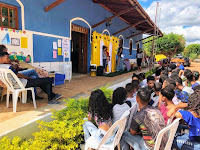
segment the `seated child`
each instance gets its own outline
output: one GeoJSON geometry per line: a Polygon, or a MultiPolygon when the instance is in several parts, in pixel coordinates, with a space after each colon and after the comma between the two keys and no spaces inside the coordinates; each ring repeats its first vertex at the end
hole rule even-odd
{"type": "Polygon", "coordinates": [[[161,69],[157,69],[155,73],[155,78],[157,83],[158,82],[160,78],[161,72],[162,70],[161,69]]]}
{"type": "Polygon", "coordinates": [[[182,79],[180,77],[176,76],[177,77],[173,77],[174,81],[176,82],[176,86],[175,93],[176,94],[178,99],[182,102],[185,103],[187,103],[189,98],[189,94],[185,91],[184,86],[182,84],[182,79]]]}
{"type": "Polygon", "coordinates": [[[168,76],[168,71],[169,70],[165,69],[161,71],[161,75],[165,75],[168,76]]]}
{"type": "Polygon", "coordinates": [[[120,119],[124,112],[130,109],[131,107],[131,103],[130,101],[126,101],[127,95],[127,94],[126,90],[122,87],[119,87],[115,90],[114,91],[112,96],[113,112],[113,123],[114,123],[120,119]]]}
{"type": "Polygon", "coordinates": [[[187,110],[179,110],[179,111],[175,113],[175,116],[182,119],[190,126],[189,133],[190,134],[186,133],[182,135],[177,136],[174,140],[172,148],[185,149],[193,149],[195,150],[200,149],[200,104],[200,91],[196,90],[195,91],[189,98],[188,105],[189,106],[185,109],[187,110]]]}
{"type": "Polygon", "coordinates": [[[195,87],[199,85],[200,85],[200,82],[198,81],[199,79],[199,72],[197,71],[193,71],[194,80],[194,84],[193,82],[192,87],[193,91],[195,87]]]}
{"type": "Polygon", "coordinates": [[[126,101],[130,101],[131,103],[131,105],[132,107],[135,102],[136,104],[136,99],[133,95],[135,94],[133,93],[136,93],[138,87],[136,86],[134,85],[136,84],[128,83],[125,88],[127,93],[127,97],[126,101]]]}
{"type": "Polygon", "coordinates": [[[170,109],[174,106],[174,102],[173,104],[172,100],[175,94],[174,90],[174,86],[170,84],[168,85],[164,88],[161,91],[161,99],[163,103],[160,108],[160,110],[164,118],[165,122],[166,125],[168,121],[168,119],[174,114],[172,114],[169,112],[167,111],[170,109]]]}
{"type": "Polygon", "coordinates": [[[159,81],[162,85],[164,82],[168,77],[168,76],[163,74],[163,75],[160,76],[160,77],[159,81]]]}
{"type": "Polygon", "coordinates": [[[140,87],[146,87],[147,85],[147,79],[145,79],[145,73],[141,73],[139,74],[140,78],[140,87]]]}
{"type": "Polygon", "coordinates": [[[141,81],[140,80],[140,76],[134,73],[133,73],[132,77],[132,81],[135,80],[141,81]]]}
{"type": "Polygon", "coordinates": [[[157,107],[158,106],[159,98],[159,94],[162,88],[162,84],[160,82],[156,82],[154,85],[153,91],[154,89],[154,91],[151,95],[151,101],[149,103],[150,106],[157,107]]]}
{"type": "MultiPolygon", "coordinates": [[[[130,145],[135,150],[142,150],[153,149],[155,145],[156,138],[158,134],[166,125],[165,125],[163,117],[159,110],[153,107],[148,105],[148,104],[150,100],[151,93],[150,92],[147,88],[140,88],[138,91],[136,98],[137,102],[139,106],[139,112],[136,113],[133,117],[130,128],[130,132],[128,131],[124,132],[121,139],[120,143],[120,147],[122,150],[126,150],[130,149],[130,145]]],[[[162,143],[161,144],[161,149],[164,149],[164,147],[166,143],[167,137],[165,136],[162,143]]]]}
{"type": "MultiPolygon", "coordinates": [[[[172,84],[174,87],[174,91],[176,87],[176,82],[172,79],[171,78],[167,78],[164,82],[162,86],[162,88],[166,87],[168,84],[172,84]]],[[[176,93],[172,100],[175,105],[178,105],[180,102],[176,95],[176,93]]]]}
{"type": "Polygon", "coordinates": [[[148,89],[152,92],[150,93],[153,93],[153,89],[155,81],[155,77],[153,76],[148,76],[147,79],[147,85],[148,89]]]}
{"type": "MultiPolygon", "coordinates": [[[[101,90],[100,91],[99,89],[92,92],[90,98],[89,97],[88,117],[88,121],[85,121],[84,125],[83,123],[84,136],[85,142],[91,135],[95,140],[100,141],[101,141],[104,136],[109,129],[112,125],[113,112],[112,111],[112,106],[107,100],[104,94],[101,90]],[[95,125],[91,122],[95,122],[97,126],[97,128],[95,125]]],[[[112,142],[114,138],[111,136],[107,141],[106,143],[112,142]]]]}
{"type": "MultiPolygon", "coordinates": [[[[132,83],[134,87],[137,87],[135,88],[138,89],[140,88],[139,84],[139,80],[133,80],[132,83]]],[[[133,96],[133,100],[134,98],[136,102],[136,99],[137,91],[136,89],[136,92],[134,92],[133,96]]]]}
{"type": "Polygon", "coordinates": [[[194,92],[192,88],[192,85],[195,84],[194,77],[194,76],[191,70],[187,69],[186,69],[184,73],[184,74],[186,78],[185,84],[184,87],[186,92],[190,95],[194,92]]]}

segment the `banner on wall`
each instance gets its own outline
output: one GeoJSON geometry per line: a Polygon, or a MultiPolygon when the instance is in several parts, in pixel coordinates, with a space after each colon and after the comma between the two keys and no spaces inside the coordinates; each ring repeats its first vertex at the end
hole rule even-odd
{"type": "Polygon", "coordinates": [[[62,51],[64,58],[70,58],[70,40],[68,39],[62,39],[62,45],[63,53],[62,51]]]}

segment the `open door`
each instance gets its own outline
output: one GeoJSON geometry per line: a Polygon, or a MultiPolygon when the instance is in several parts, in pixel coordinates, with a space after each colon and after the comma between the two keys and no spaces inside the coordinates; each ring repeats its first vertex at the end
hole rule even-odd
{"type": "Polygon", "coordinates": [[[87,50],[88,38],[88,34],[85,33],[77,32],[77,28],[76,27],[76,31],[72,31],[72,39],[71,43],[72,49],[71,57],[72,63],[72,72],[76,73],[80,73],[85,74],[87,73],[87,50]]]}

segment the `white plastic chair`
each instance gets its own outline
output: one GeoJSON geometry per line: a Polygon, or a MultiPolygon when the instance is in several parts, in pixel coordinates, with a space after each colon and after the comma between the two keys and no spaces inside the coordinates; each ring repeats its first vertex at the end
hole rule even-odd
{"type": "Polygon", "coordinates": [[[98,150],[105,149],[114,150],[114,149],[117,145],[119,150],[120,150],[120,146],[119,142],[124,131],[127,120],[127,117],[128,119],[130,113],[128,109],[123,115],[123,117],[119,120],[114,123],[107,132],[106,134],[100,142],[96,140],[91,136],[86,142],[85,146],[85,150],[88,150],[88,148],[96,149],[98,150]],[[116,129],[117,127],[118,129],[115,135],[113,142],[111,142],[107,144],[105,144],[108,138],[114,134],[116,129]]]}
{"type": "Polygon", "coordinates": [[[167,124],[167,126],[171,124],[172,123],[174,119],[174,115],[173,115],[168,119],[167,124]]]}
{"type": "Polygon", "coordinates": [[[154,150],[159,150],[160,148],[161,142],[164,135],[164,134],[168,132],[168,140],[165,146],[165,149],[163,150],[171,150],[172,143],[174,139],[175,134],[177,130],[179,124],[180,118],[178,118],[174,120],[172,124],[169,125],[160,131],[157,137],[155,145],[154,150]]]}
{"type": "Polygon", "coordinates": [[[25,102],[27,98],[27,92],[29,89],[32,93],[32,97],[34,106],[34,108],[37,108],[36,105],[34,89],[33,87],[29,88],[25,88],[21,81],[19,79],[14,72],[9,69],[1,68],[0,69],[0,79],[7,87],[7,97],[6,104],[8,109],[9,105],[9,96],[12,91],[13,107],[13,112],[16,112],[17,106],[18,97],[20,92],[22,92],[22,101],[25,102]],[[15,81],[17,85],[18,84],[19,85],[19,89],[15,89],[14,86],[9,79],[8,75],[11,75],[15,81]]]}

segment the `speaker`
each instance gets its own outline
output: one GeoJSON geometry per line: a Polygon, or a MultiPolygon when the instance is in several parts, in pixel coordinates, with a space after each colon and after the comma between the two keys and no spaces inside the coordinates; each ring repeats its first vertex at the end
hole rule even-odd
{"type": "Polygon", "coordinates": [[[98,66],[97,69],[97,76],[102,76],[103,74],[103,66],[98,66]]]}

